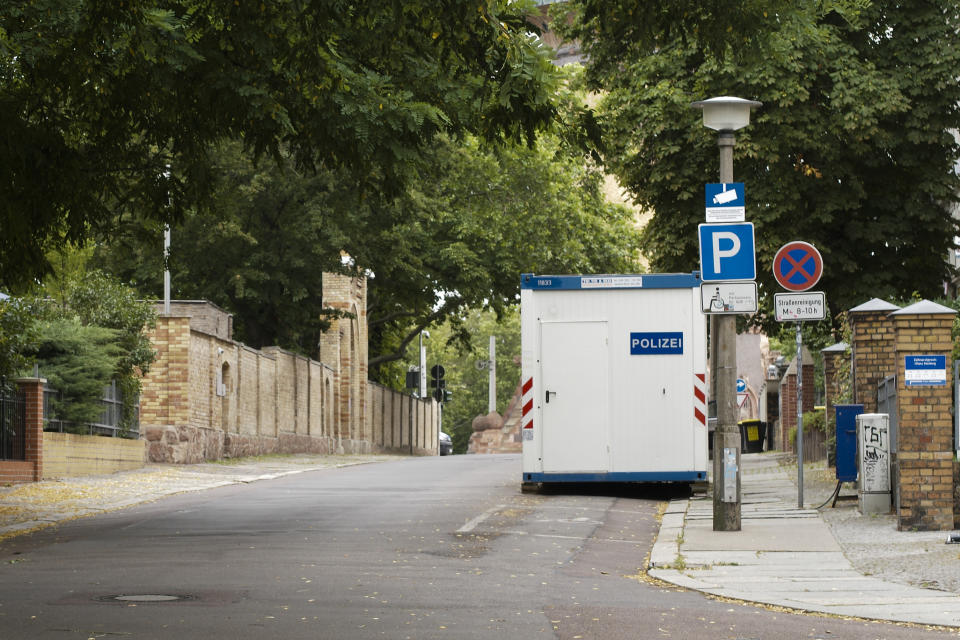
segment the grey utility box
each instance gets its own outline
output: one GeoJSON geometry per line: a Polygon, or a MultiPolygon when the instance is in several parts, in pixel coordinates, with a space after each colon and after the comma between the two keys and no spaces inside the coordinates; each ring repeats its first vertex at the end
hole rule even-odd
{"type": "Polygon", "coordinates": [[[857,435],[857,461],[859,469],[858,478],[858,500],[861,513],[888,513],[891,508],[891,488],[889,424],[889,414],[865,414],[856,415],[857,435]]]}

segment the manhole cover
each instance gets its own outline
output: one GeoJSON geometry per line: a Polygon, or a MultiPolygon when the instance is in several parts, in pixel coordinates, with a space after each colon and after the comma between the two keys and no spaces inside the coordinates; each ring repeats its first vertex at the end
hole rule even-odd
{"type": "Polygon", "coordinates": [[[182,594],[173,595],[171,594],[123,594],[117,595],[100,596],[98,600],[105,602],[151,603],[181,602],[195,600],[194,596],[182,594]]]}

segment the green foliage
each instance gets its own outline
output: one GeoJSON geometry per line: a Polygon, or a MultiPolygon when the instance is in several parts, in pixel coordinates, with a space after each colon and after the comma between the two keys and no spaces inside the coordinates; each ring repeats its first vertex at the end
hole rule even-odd
{"type": "Polygon", "coordinates": [[[48,282],[44,291],[54,295],[35,298],[32,303],[43,319],[39,326],[40,341],[33,354],[50,386],[64,394],[63,403],[53,408],[61,419],[79,423],[90,422],[85,416],[98,417],[102,408],[99,402],[106,386],[116,379],[123,398],[122,413],[119,426],[122,434],[134,424],[142,374],[146,374],[155,356],[145,331],[153,325],[156,316],[151,304],[139,299],[135,291],[99,271],[85,271],[79,268],[59,273],[59,277],[48,282]],[[109,361],[111,367],[104,378],[103,368],[109,361]],[[91,359],[86,367],[79,364],[86,359],[91,359]]]}
{"type": "Polygon", "coordinates": [[[821,19],[832,12],[854,20],[869,0],[830,0],[819,2],[795,2],[791,0],[740,0],[734,4],[726,0],[646,0],[640,3],[627,0],[572,0],[554,9],[555,26],[568,40],[579,39],[598,73],[614,73],[616,57],[625,54],[631,57],[637,50],[658,51],[670,49],[678,43],[697,43],[713,56],[741,61],[766,50],[770,45],[770,26],[782,25],[792,33],[799,34],[816,30],[821,19]],[[565,20],[568,14],[573,18],[569,21],[565,20]]]}
{"type": "Polygon", "coordinates": [[[698,262],[696,226],[703,220],[703,184],[717,179],[716,133],[704,128],[690,102],[716,95],[736,95],[763,101],[748,127],[736,133],[735,179],[747,183],[747,219],[755,223],[762,312],[756,319],[773,332],[772,292],[778,289],[768,267],[776,250],[789,240],[804,239],[818,247],[826,264],[820,285],[834,314],[875,296],[887,298],[916,291],[932,299],[950,274],[944,258],[958,230],[951,212],[960,184],[954,165],[960,149],[951,131],[960,127],[960,86],[955,79],[960,56],[960,9],[953,0],[857,3],[740,2],[737,10],[718,2],[603,3],[592,0],[571,0],[577,22],[572,32],[582,39],[591,87],[607,92],[597,113],[604,132],[606,164],[640,204],[655,213],[644,231],[644,251],[656,271],[690,271],[698,262]]]}
{"type": "Polygon", "coordinates": [[[101,327],[84,325],[75,317],[62,317],[39,321],[37,329],[37,338],[32,355],[40,362],[41,375],[47,379],[49,385],[61,393],[63,398],[52,400],[53,417],[67,422],[66,429],[80,433],[84,433],[86,424],[98,421],[103,408],[100,402],[104,387],[109,385],[116,372],[123,355],[122,350],[117,346],[118,331],[101,327]]]}
{"type": "Polygon", "coordinates": [[[341,2],[212,2],[208,0],[171,0],[159,6],[148,0],[7,0],[0,15],[0,197],[0,285],[23,288],[49,268],[44,252],[66,241],[81,243],[94,234],[111,230],[117,212],[143,212],[158,219],[179,218],[188,209],[208,202],[212,186],[211,145],[226,139],[241,140],[252,155],[277,159],[288,152],[298,167],[343,171],[360,191],[399,192],[409,164],[422,156],[438,133],[472,131],[486,139],[529,139],[554,118],[557,73],[523,17],[532,4],[507,0],[465,0],[345,3],[341,2]]]}
{"type": "MultiPolygon", "coordinates": [[[[815,411],[804,412],[802,418],[803,420],[804,432],[808,433],[815,430],[825,434],[827,425],[824,410],[813,410],[815,411]]],[[[794,426],[789,429],[788,434],[788,438],[791,445],[795,447],[796,443],[797,428],[794,426]]]]}
{"type": "MultiPolygon", "coordinates": [[[[469,135],[459,140],[438,136],[429,162],[421,162],[407,189],[401,194],[360,197],[344,172],[303,172],[291,165],[254,165],[237,144],[223,145],[218,155],[214,213],[189,212],[172,231],[171,266],[174,297],[211,300],[235,314],[235,336],[253,346],[277,345],[313,356],[321,333],[328,325],[330,311],[322,306],[321,272],[359,268],[370,274],[368,294],[371,369],[399,359],[420,329],[451,318],[455,324],[466,308],[487,306],[500,311],[517,300],[521,272],[611,272],[636,269],[639,239],[629,209],[605,202],[601,189],[603,177],[596,166],[555,136],[545,134],[535,146],[503,144],[492,147],[469,135]],[[351,257],[345,267],[341,254],[351,257]]],[[[160,291],[162,228],[148,219],[122,220],[121,233],[105,239],[95,258],[106,269],[145,291],[160,291]]],[[[374,375],[385,384],[399,372],[385,370],[374,375]]]]}
{"type": "MultiPolygon", "coordinates": [[[[275,345],[315,357],[321,331],[328,327],[328,311],[322,307],[322,272],[342,270],[340,251],[348,245],[342,228],[349,223],[350,195],[337,187],[336,176],[330,172],[317,173],[296,171],[291,162],[255,164],[237,143],[223,144],[218,150],[212,212],[189,211],[171,230],[170,265],[173,298],[209,300],[234,313],[234,337],[255,347],[275,345]]],[[[141,217],[120,221],[119,232],[99,246],[93,261],[143,291],[162,292],[163,281],[163,226],[141,217]]]]}
{"type": "Polygon", "coordinates": [[[852,336],[848,313],[844,310],[838,319],[841,329],[841,336],[839,342],[845,342],[848,346],[839,362],[835,373],[838,392],[837,397],[831,400],[833,404],[848,404],[853,402],[853,388],[852,359],[850,345],[852,345],[852,336]]]}
{"type": "Polygon", "coordinates": [[[36,332],[34,324],[34,311],[29,301],[12,298],[0,300],[0,380],[0,384],[9,384],[12,378],[24,371],[29,362],[26,356],[36,336],[36,332]]]}
{"type": "MultiPolygon", "coordinates": [[[[520,321],[519,308],[514,305],[504,309],[499,319],[494,312],[477,309],[469,309],[459,316],[456,323],[448,322],[431,329],[431,336],[426,340],[428,368],[438,363],[444,365],[447,388],[453,395],[453,400],[443,406],[443,430],[452,437],[455,453],[465,453],[472,433],[472,421],[476,416],[488,414],[489,370],[477,368],[477,361],[488,360],[489,336],[496,335],[497,411],[503,415],[520,381],[520,321]],[[471,338],[467,343],[460,339],[463,333],[471,338]]],[[[408,365],[416,365],[414,361],[408,361],[408,365]]]]}
{"type": "Polygon", "coordinates": [[[603,177],[597,166],[553,136],[543,136],[534,147],[508,146],[490,148],[469,137],[460,144],[437,145],[434,162],[422,170],[418,183],[405,194],[403,216],[395,216],[396,224],[365,237],[365,245],[352,254],[360,265],[368,266],[377,276],[370,282],[371,369],[397,358],[420,329],[448,317],[456,321],[466,308],[485,306],[499,312],[519,299],[519,275],[524,272],[551,273],[579,273],[637,271],[638,236],[630,209],[606,202],[601,189],[603,177]]]}
{"type": "Polygon", "coordinates": [[[805,429],[816,430],[825,433],[826,431],[826,427],[825,410],[816,410],[812,411],[803,412],[803,424],[805,429]]]}

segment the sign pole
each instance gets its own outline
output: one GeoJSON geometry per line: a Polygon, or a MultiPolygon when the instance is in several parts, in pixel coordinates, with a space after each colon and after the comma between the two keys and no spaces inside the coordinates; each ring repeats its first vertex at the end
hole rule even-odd
{"type": "Polygon", "coordinates": [[[803,509],[804,503],[803,465],[804,461],[803,450],[803,385],[802,338],[801,321],[796,323],[796,345],[797,349],[796,353],[797,373],[796,383],[797,403],[797,434],[796,438],[798,462],[798,508],[803,509]]]}
{"type": "MultiPolygon", "coordinates": [[[[739,427],[737,423],[738,409],[736,399],[736,318],[732,315],[719,315],[715,321],[717,349],[716,378],[711,381],[712,394],[717,403],[717,428],[714,435],[714,470],[713,531],[741,531],[741,525],[741,455],[739,427]]],[[[720,131],[718,138],[720,153],[720,183],[733,183],[733,152],[735,137],[732,131],[720,131]]]]}
{"type": "Polygon", "coordinates": [[[488,413],[492,413],[496,411],[497,402],[496,377],[496,336],[492,335],[489,338],[489,363],[488,386],[488,413]]]}

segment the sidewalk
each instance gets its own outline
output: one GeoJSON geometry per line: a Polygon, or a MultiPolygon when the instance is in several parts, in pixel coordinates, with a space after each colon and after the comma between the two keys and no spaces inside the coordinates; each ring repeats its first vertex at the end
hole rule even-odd
{"type": "Polygon", "coordinates": [[[87,476],[0,487],[0,540],[47,527],[59,522],[124,508],[175,494],[280,477],[314,470],[399,459],[403,456],[379,455],[323,455],[305,454],[252,457],[215,463],[183,465],[149,464],[141,469],[97,476],[87,476]]]}
{"type": "MultiPolygon", "coordinates": [[[[663,516],[661,530],[650,556],[649,576],[684,587],[729,598],[837,615],[934,625],[960,627],[960,576],[960,546],[945,544],[948,532],[897,532],[894,516],[861,516],[854,501],[838,501],[836,509],[797,508],[797,487],[777,454],[743,454],[741,532],[714,532],[712,528],[712,495],[672,501],[663,516]]],[[[823,490],[824,478],[811,478],[815,489],[810,496],[805,480],[805,507],[822,503],[830,493],[823,490]]],[[[855,495],[855,489],[846,483],[840,495],[855,495]]]]}

